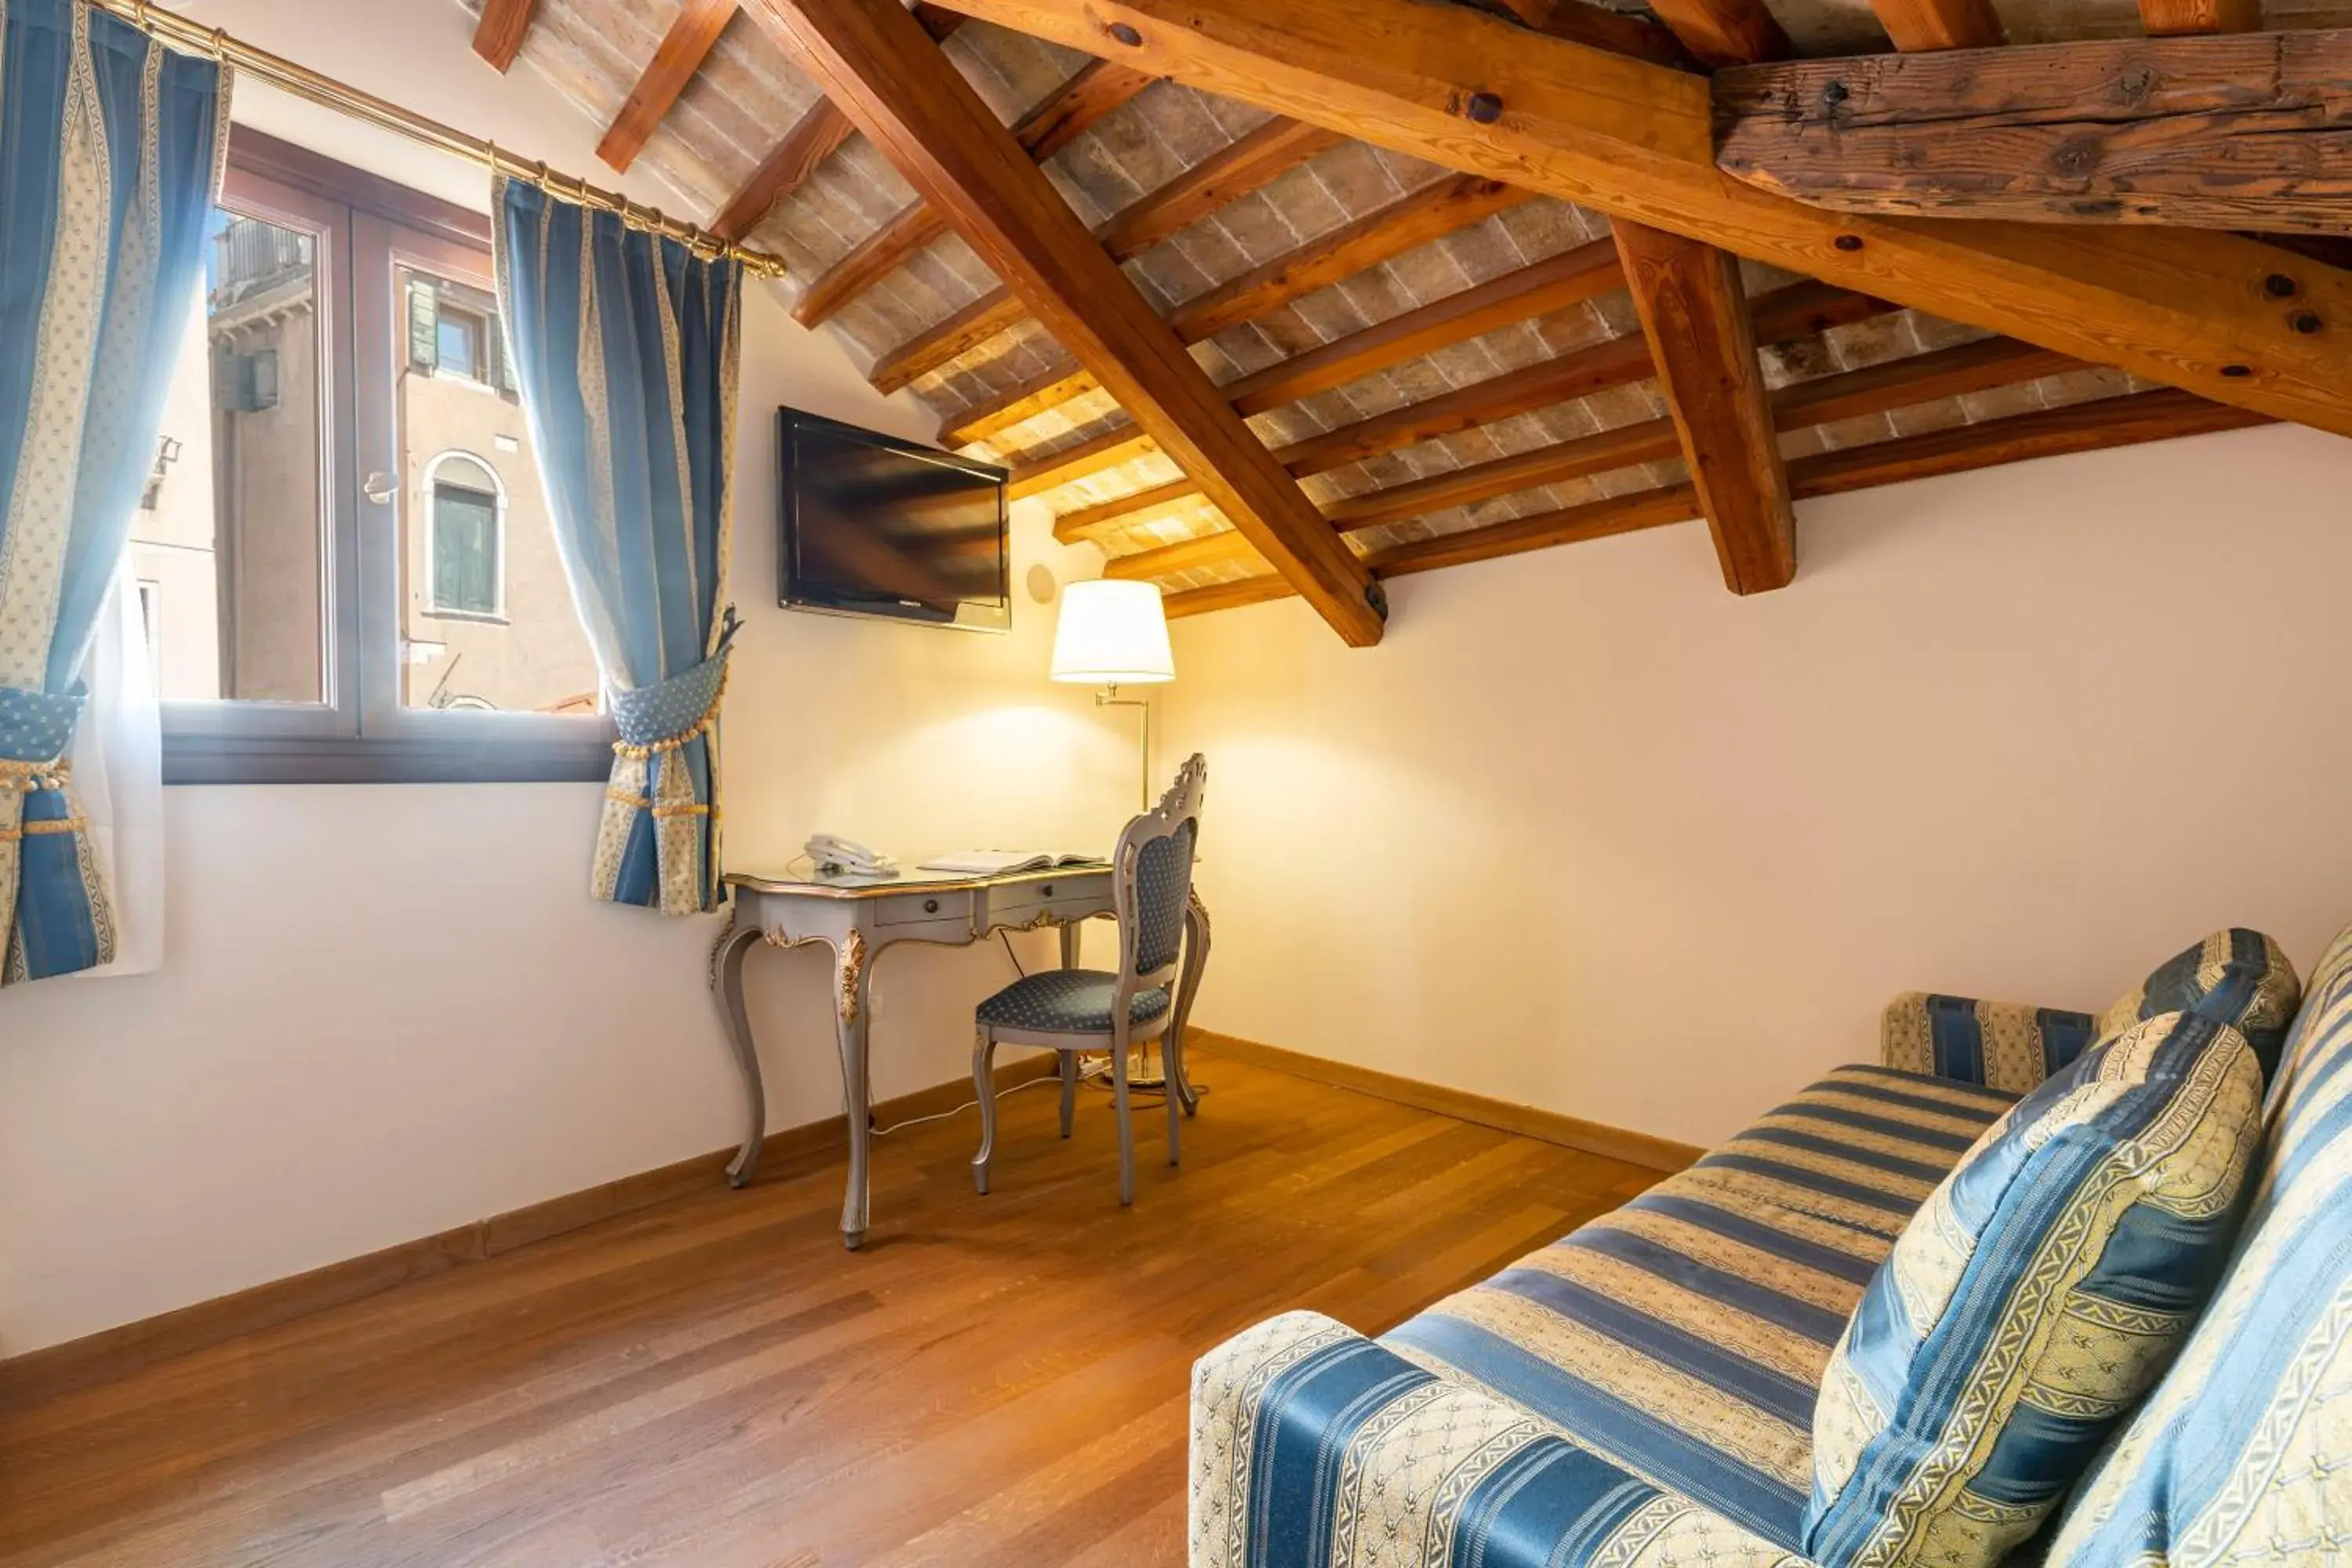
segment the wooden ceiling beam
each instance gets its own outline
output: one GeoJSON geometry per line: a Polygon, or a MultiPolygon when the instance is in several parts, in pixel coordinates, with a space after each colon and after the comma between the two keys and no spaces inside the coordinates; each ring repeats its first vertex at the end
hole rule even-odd
{"type": "MultiPolygon", "coordinates": [[[[1874,416],[2083,368],[2080,363],[2026,343],[1995,338],[1799,383],[1780,389],[1769,399],[1772,428],[1781,434],[1828,422],[1874,416]]],[[[1675,457],[1680,449],[1677,430],[1671,417],[1633,424],[1345,499],[1322,508],[1326,518],[1344,531],[1373,527],[1460,505],[1675,457]]],[[[1246,542],[1229,531],[1182,542],[1183,554],[1173,544],[1112,558],[1108,575],[1149,579],[1215,561],[1247,559],[1246,542]]],[[[1193,499],[1189,491],[1182,497],[1157,494],[1156,504],[1123,513],[1116,501],[1056,519],[1055,535],[1071,543],[1087,530],[1111,522],[1131,527],[1176,511],[1175,501],[1193,499]]]]}
{"type": "MultiPolygon", "coordinates": [[[[1482,178],[1456,175],[1422,188],[1326,235],[1318,237],[1176,307],[1168,320],[1187,345],[1268,313],[1301,297],[1528,198],[1482,178]]],[[[1000,289],[892,349],[878,361],[869,377],[878,390],[889,392],[948,363],[1024,319],[1009,294],[1000,289]]],[[[1213,159],[1234,155],[1207,183],[1193,181],[1192,170],[1110,218],[1097,233],[1102,238],[1153,233],[1175,212],[1204,216],[1202,190],[1222,190],[1229,200],[1257,187],[1238,184],[1246,176],[1262,184],[1295,163],[1276,164],[1260,146],[1235,152],[1261,133],[1254,132],[1213,159]]],[[[1299,162],[1335,141],[1328,131],[1296,135],[1297,121],[1283,121],[1276,128],[1285,154],[1299,162]]]]}
{"type": "Polygon", "coordinates": [[[1621,218],[1613,226],[1621,260],[1656,368],[1656,377],[1717,548],[1727,588],[1742,595],[1786,587],[1796,571],[1795,525],[1790,496],[1737,259],[1710,245],[1621,218]]]}
{"type": "MultiPolygon", "coordinates": [[[[741,241],[816,171],[817,167],[856,132],[850,121],[827,99],[820,95],[709,224],[710,231],[724,240],[741,241]]],[[[927,4],[919,4],[915,14],[931,37],[941,40],[952,34],[963,20],[961,14],[927,4]]]]}
{"type": "Polygon", "coordinates": [[[792,130],[763,160],[709,226],[714,236],[732,241],[742,241],[834,152],[856,132],[853,124],[830,100],[821,97],[805,110],[792,130]]]}
{"type": "MultiPolygon", "coordinates": [[[[1345,426],[1285,447],[1276,454],[1292,472],[1302,476],[1336,468],[1370,457],[1644,379],[1654,371],[1649,347],[1640,333],[1630,333],[1345,426]]],[[[1873,297],[1808,281],[1790,286],[1755,301],[1753,317],[1758,341],[1768,345],[1815,336],[1831,328],[1891,311],[1895,307],[1873,297]]]]}
{"type": "Polygon", "coordinates": [[[1608,51],[1676,68],[1691,65],[1691,57],[1675,33],[1654,23],[1582,0],[1499,0],[1502,7],[1534,30],[1608,51]]]}
{"type": "MultiPolygon", "coordinates": [[[[1378,322],[1228,384],[1227,392],[1245,416],[1292,402],[1391,365],[1519,321],[1546,316],[1621,286],[1613,244],[1603,239],[1554,256],[1378,322]]],[[[1097,388],[1082,372],[1049,371],[959,415],[941,435],[950,447],[984,440],[1097,388]]]]}
{"type": "Polygon", "coordinates": [[[2259,31],[2263,26],[2262,0],[2137,0],[2145,31],[2152,37],[2259,31]]]}
{"type": "Polygon", "coordinates": [[[1720,167],[1753,185],[1836,211],[2012,219],[2046,224],[2158,224],[2204,228],[2338,233],[2352,227],[2352,129],[2344,124],[2343,105],[2352,91],[2352,29],[2104,40],[1779,65],[1725,72],[1716,79],[1720,167]]]}
{"type": "Polygon", "coordinates": [[[1623,286],[1613,242],[1604,239],[1578,247],[1370,325],[1228,384],[1225,389],[1235,408],[1246,417],[1344,384],[1383,368],[1517,322],[1543,318],[1623,286]]]}
{"type": "Polygon", "coordinates": [[[1324,128],[1277,117],[1255,128],[1118,212],[1097,229],[1097,238],[1115,258],[1123,260],[1138,255],[1236,200],[1262,189],[1275,180],[1348,139],[1324,128]]]}
{"type": "MultiPolygon", "coordinates": [[[[2038,458],[2093,451],[2271,423],[2265,416],[2165,388],[1810,456],[1789,464],[1791,489],[1801,500],[1995,467],[2038,458]]],[[[1697,519],[1696,489],[1685,484],[1643,491],[1389,547],[1366,557],[1376,576],[1386,578],[1697,519]]],[[[1270,574],[1168,595],[1165,612],[1173,618],[1289,596],[1282,579],[1270,574]]]]}
{"type": "Polygon", "coordinates": [[[598,145],[597,156],[614,170],[625,173],[703,65],[737,10],[737,0],[685,0],[650,61],[598,145]]]}
{"type": "Polygon", "coordinates": [[[792,40],[827,93],[924,198],[945,213],[958,233],[1079,360],[1345,640],[1360,647],[1380,641],[1387,605],[1369,573],[1216,390],[1174,334],[960,73],[895,0],[749,0],[755,18],[792,40]]]}
{"type": "MultiPolygon", "coordinates": [[[[1647,342],[1638,331],[1595,343],[1291,444],[1276,453],[1291,473],[1302,477],[1644,379],[1654,370],[1647,342]]],[[[1753,318],[1759,342],[1771,344],[1817,336],[1830,328],[1893,310],[1885,301],[1805,281],[1772,292],[1755,301],[1753,318]]],[[[1013,466],[1015,494],[1034,494],[1144,454],[1139,448],[1120,449],[1119,440],[1135,438],[1123,426],[1079,446],[1013,466]]],[[[1115,517],[1113,502],[1089,510],[1096,526],[1115,517]]],[[[1077,535],[1057,519],[1055,533],[1066,543],[1077,535]]],[[[1156,501],[1164,499],[1157,490],[1142,492],[1156,501]]]]}
{"type": "MultiPolygon", "coordinates": [[[[812,280],[794,305],[795,319],[807,327],[819,324],[949,232],[945,219],[919,198],[883,224],[812,280]]],[[[1042,163],[1156,79],[1113,62],[1097,59],[1083,67],[1013,125],[1013,136],[1034,161],[1042,163]]]]}
{"type": "Polygon", "coordinates": [[[509,70],[516,58],[535,16],[537,0],[484,0],[473,40],[474,52],[502,74],[509,70]]]}
{"type": "Polygon", "coordinates": [[[1706,79],[1550,37],[1471,9],[1392,0],[955,0],[967,13],[1391,148],[1715,244],[1748,258],[2277,416],[2352,435],[2352,273],[2293,259],[2277,247],[2224,234],[2154,228],[2126,237],[2049,225],[1961,222],[1832,213],[1727,179],[1717,168],[1706,79]],[[2273,273],[2294,281],[2320,331],[2298,332],[2264,290],[2273,273]]]}
{"type": "Polygon", "coordinates": [[[1893,44],[1901,51],[1930,51],[1994,47],[2003,43],[2005,33],[1990,0],[1872,0],[1872,5],[1893,44]]]}
{"type": "Polygon", "coordinates": [[[1699,62],[1710,67],[1780,58],[1792,52],[1790,39],[1763,0],[1654,0],[1654,10],[1699,62]]]}

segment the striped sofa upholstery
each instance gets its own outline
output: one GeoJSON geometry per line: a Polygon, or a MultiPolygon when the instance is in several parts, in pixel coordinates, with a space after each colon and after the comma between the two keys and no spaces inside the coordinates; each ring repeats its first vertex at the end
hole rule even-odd
{"type": "MultiPolygon", "coordinates": [[[[1893,1242],[1943,1177],[2021,1094],[2094,1043],[2090,1016],[1958,1001],[1969,1018],[1936,1023],[1917,993],[1890,1009],[1882,1065],[1840,1068],[1644,1195],[1373,1341],[1318,1313],[1289,1313],[1248,1330],[1200,1360],[1192,1386],[1190,1563],[1201,1568],[1811,1568],[1801,1547],[1818,1392],[1833,1347],[1893,1242]],[[1971,1026],[1980,1032],[1972,1057],[1955,1042],[1971,1026]]],[[[2296,1051],[2272,1101],[2303,1127],[2305,1171],[2277,1193],[2273,1171],[2254,1200],[2275,1245],[2222,1287],[2243,1331],[2217,1345],[2210,1322],[2145,1407],[2172,1413],[2162,1430],[2134,1421],[2085,1489],[2107,1496],[2106,1528],[2087,1533],[2077,1505],[2052,1563],[2078,1568],[2168,1568],[2168,1563],[2327,1560],[2327,1555],[2174,1552],[2145,1542],[2220,1451],[2259,1454],[2294,1384],[2284,1352],[2254,1331],[2286,1322],[2324,1355],[2343,1345],[2352,1320],[2352,1138],[2329,1135],[2352,1117],[2352,1068],[2336,1074],[2334,1056],[2352,1053],[2352,931],[2331,955],[2335,1045],[2296,1051]],[[2306,1294],[2263,1315],[2256,1282],[2319,1229],[2335,1294],[2306,1294]],[[2180,1385],[2202,1363],[2270,1393],[2210,1403],[2180,1385]]],[[[2352,1364],[2325,1385],[2345,1393],[2329,1426],[2313,1417],[2284,1512],[2263,1515],[2264,1549],[2339,1529],[2352,1546],[2352,1461],[2340,1482],[2312,1454],[2352,1460],[2352,1364]]]]}
{"type": "Polygon", "coordinates": [[[2345,931],[2315,970],[2267,1108],[2268,1147],[2233,1258],[2211,1305],[2174,1366],[2079,1488],[2048,1558],[2051,1568],[2146,1568],[2352,1562],[2352,929],[2345,931]]]}

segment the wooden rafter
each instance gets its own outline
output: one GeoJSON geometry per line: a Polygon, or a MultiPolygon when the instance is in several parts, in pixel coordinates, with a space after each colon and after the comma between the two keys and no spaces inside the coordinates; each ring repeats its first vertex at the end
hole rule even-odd
{"type": "MultiPolygon", "coordinates": [[[[1289,444],[1276,453],[1291,473],[1306,476],[1642,380],[1654,373],[1648,344],[1638,331],[1610,339],[1289,444]]],[[[1759,342],[1777,343],[1817,336],[1831,327],[1884,313],[1894,307],[1871,298],[1807,281],[1774,291],[1755,302],[1753,317],[1759,342]]],[[[1120,449],[1116,441],[1134,435],[1121,428],[1077,447],[1013,467],[1015,494],[1034,494],[1145,454],[1145,448],[1120,449]]],[[[1119,519],[1121,502],[1115,501],[1056,519],[1055,534],[1067,543],[1091,527],[1119,519]]],[[[1164,506],[1193,491],[1190,487],[1164,486],[1125,500],[1139,507],[1164,506]]]]}
{"type": "MultiPolygon", "coordinates": [[[[1872,416],[2083,368],[2078,362],[2013,340],[1990,339],[1790,384],[1770,397],[1770,420],[1776,433],[1872,416]]],[[[1642,421],[1345,499],[1323,508],[1327,520],[1344,531],[1382,525],[1455,506],[1672,458],[1681,449],[1675,423],[1671,417],[1642,421]]],[[[1107,574],[1148,579],[1215,562],[1248,559],[1247,544],[1237,534],[1223,531],[1113,558],[1107,574]]],[[[1150,514],[1088,518],[1075,512],[1056,524],[1084,519],[1091,525],[1113,520],[1129,526],[1150,520],[1150,514]]]]}
{"type": "Polygon", "coordinates": [[[1235,408],[1247,416],[1344,384],[1378,370],[1516,322],[1549,315],[1623,286],[1613,243],[1604,239],[1578,247],[1362,328],[1228,384],[1226,390],[1235,408]]]}
{"type": "Polygon", "coordinates": [[[1674,33],[1654,23],[1581,0],[1499,0],[1504,8],[1534,30],[1596,47],[1669,66],[1688,64],[1690,57],[1674,33]]]}
{"type": "Polygon", "coordinates": [[[1900,51],[1927,51],[1998,47],[2003,40],[2004,31],[1990,0],[1872,0],[1873,6],[1889,37],[1900,51]]]}
{"type": "Polygon", "coordinates": [[[955,0],[968,13],[1390,147],[1719,245],[1742,256],[2174,384],[2234,405],[2352,435],[2352,275],[2294,258],[2275,247],[2218,233],[2151,229],[2126,236],[2052,226],[1907,219],[1831,213],[1728,180],[1717,169],[1706,81],[1682,72],[1555,39],[1467,8],[1381,0],[955,0]],[[2288,279],[2322,330],[2299,332],[2263,291],[2272,275],[2288,279]]]}
{"type": "Polygon", "coordinates": [[[1722,169],[1760,187],[1841,211],[2338,233],[2352,226],[2352,130],[2344,127],[2342,107],[2352,88],[2352,29],[2104,40],[1784,64],[1722,73],[1716,83],[1722,169]]]}
{"type": "Polygon", "coordinates": [[[737,0],[686,0],[646,68],[598,145],[598,157],[615,170],[625,172],[699,69],[737,10],[737,0]]]}
{"type": "Polygon", "coordinates": [[[1716,546],[1727,588],[1743,595],[1775,590],[1792,582],[1796,566],[1794,516],[1737,259],[1712,246],[1623,219],[1613,226],[1624,271],[1656,368],[1656,376],[1716,546]]]}
{"type": "MultiPolygon", "coordinates": [[[[823,321],[948,232],[947,223],[933,208],[919,199],[876,229],[812,281],[794,306],[795,319],[811,327],[823,321]]],[[[1089,61],[1013,125],[1013,136],[1034,162],[1044,162],[1152,82],[1150,76],[1108,61],[1089,61]]]]}
{"type": "Polygon", "coordinates": [[[2138,6],[2147,34],[2155,37],[2257,31],[2263,26],[2262,0],[2139,0],[2138,6]]]}
{"type": "MultiPolygon", "coordinates": [[[[1789,464],[1791,489],[1804,499],[1973,470],[2038,458],[2098,450],[2269,423],[2263,416],[2210,402],[2174,389],[2160,389],[1814,455],[1789,464]]],[[[1693,520],[1699,516],[1696,490],[1686,484],[1646,490],[1390,547],[1366,557],[1376,576],[1386,578],[1693,520]]],[[[1167,615],[1177,617],[1287,597],[1287,587],[1278,576],[1264,574],[1168,595],[1167,615]]]]}
{"type": "MultiPolygon", "coordinates": [[[[815,172],[816,168],[856,131],[850,121],[826,97],[819,96],[709,224],[711,232],[724,239],[742,240],[815,172]]],[[[961,14],[926,4],[918,5],[916,14],[932,37],[941,40],[951,34],[962,20],[961,14]]]]}
{"type": "MultiPolygon", "coordinates": [[[[1170,325],[1187,345],[1270,313],[1286,303],[1527,199],[1527,195],[1481,177],[1455,175],[1421,188],[1178,305],[1169,315],[1170,325]]],[[[1008,293],[998,289],[881,356],[869,378],[877,388],[888,392],[940,367],[1011,327],[1026,315],[1008,293]]],[[[1182,176],[1140,200],[1104,225],[1101,234],[1152,232],[1162,221],[1156,210],[1139,215],[1139,209],[1195,205],[1192,181],[1182,176]]],[[[1263,182],[1282,172],[1254,152],[1221,187],[1231,196],[1245,194],[1235,183],[1245,171],[1263,182]]],[[[1295,138],[1287,143],[1294,153],[1306,145],[1324,146],[1295,138]]]]}
{"type": "Polygon", "coordinates": [[[938,205],[960,235],[1203,489],[1297,590],[1350,643],[1366,646],[1380,639],[1386,603],[1368,572],[1220,395],[1172,332],[964,79],[894,0],[750,0],[756,19],[790,37],[827,93],[926,200],[938,205]]]}
{"type": "Polygon", "coordinates": [[[516,58],[534,18],[538,0],[484,0],[473,41],[475,53],[502,73],[509,70],[516,58]]]}
{"type": "Polygon", "coordinates": [[[1712,67],[1783,58],[1790,52],[1790,39],[1763,0],[1655,0],[1654,9],[1699,62],[1712,67]]]}

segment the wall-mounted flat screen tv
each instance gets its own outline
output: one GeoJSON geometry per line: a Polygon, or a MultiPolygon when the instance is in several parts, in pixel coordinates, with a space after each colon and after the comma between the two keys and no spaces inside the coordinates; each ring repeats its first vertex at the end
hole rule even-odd
{"type": "Polygon", "coordinates": [[[1004,468],[789,408],[779,409],[782,513],[780,596],[784,606],[974,629],[1006,630],[1011,617],[1004,468]]]}

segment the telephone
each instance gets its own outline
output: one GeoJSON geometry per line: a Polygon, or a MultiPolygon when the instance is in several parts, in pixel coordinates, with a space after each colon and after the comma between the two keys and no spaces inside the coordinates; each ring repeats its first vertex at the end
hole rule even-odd
{"type": "Polygon", "coordinates": [[[803,847],[820,872],[873,876],[894,876],[899,871],[896,859],[857,842],[831,834],[818,833],[812,835],[803,847]]]}

